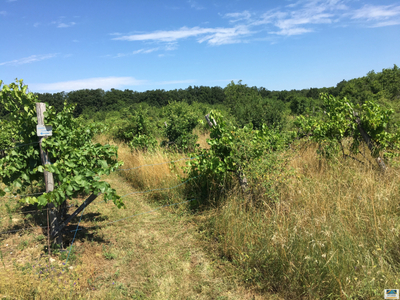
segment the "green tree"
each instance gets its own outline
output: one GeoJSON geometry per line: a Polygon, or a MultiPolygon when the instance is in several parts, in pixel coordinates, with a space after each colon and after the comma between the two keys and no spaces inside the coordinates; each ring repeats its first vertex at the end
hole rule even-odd
{"type": "Polygon", "coordinates": [[[284,121],[284,116],[285,106],[283,102],[279,100],[265,99],[259,94],[257,89],[248,87],[247,85],[243,85],[240,80],[237,85],[233,81],[225,87],[225,93],[226,97],[225,102],[231,113],[235,116],[238,125],[242,127],[251,123],[255,129],[262,129],[262,124],[266,124],[269,126],[280,126],[284,121]]]}

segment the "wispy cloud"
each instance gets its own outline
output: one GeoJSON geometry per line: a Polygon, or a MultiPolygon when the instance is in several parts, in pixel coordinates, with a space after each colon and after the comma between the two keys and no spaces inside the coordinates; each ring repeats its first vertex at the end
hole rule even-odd
{"type": "Polygon", "coordinates": [[[252,34],[247,25],[239,25],[231,28],[218,28],[213,32],[198,39],[199,43],[206,42],[211,45],[218,45],[238,43],[242,42],[242,38],[252,34]]]}
{"type": "Polygon", "coordinates": [[[105,56],[107,57],[118,58],[123,57],[130,56],[138,54],[146,54],[151,53],[160,49],[159,47],[155,48],[145,49],[140,49],[127,53],[118,53],[118,54],[114,56],[110,55],[105,56]]]}
{"type": "Polygon", "coordinates": [[[7,12],[5,11],[0,11],[0,15],[4,15],[3,16],[7,15],[7,12]]]}
{"type": "Polygon", "coordinates": [[[73,26],[77,24],[74,22],[65,22],[66,17],[62,16],[56,21],[52,21],[51,24],[56,25],[57,28],[68,28],[73,26]]]}
{"type": "Polygon", "coordinates": [[[244,20],[249,20],[251,17],[251,13],[248,11],[246,10],[242,12],[228,13],[224,15],[224,17],[232,19],[229,22],[233,23],[244,20]]]}
{"type": "Polygon", "coordinates": [[[47,54],[45,55],[32,55],[28,57],[23,58],[5,62],[0,63],[0,66],[7,65],[14,65],[14,66],[31,63],[48,59],[52,58],[58,55],[56,54],[47,54]]]}
{"type": "Polygon", "coordinates": [[[157,48],[145,49],[140,49],[132,52],[133,56],[134,54],[138,54],[140,53],[145,54],[153,52],[159,50],[158,46],[157,48]]]}
{"type": "Polygon", "coordinates": [[[113,39],[115,40],[136,41],[152,41],[171,42],[175,42],[181,39],[192,37],[198,37],[198,42],[201,43],[206,41],[209,44],[214,45],[218,45],[231,43],[235,43],[240,41],[237,37],[246,35],[250,33],[246,26],[237,26],[229,28],[208,28],[194,27],[190,28],[186,27],[183,27],[177,30],[165,31],[158,31],[151,33],[122,36],[113,39]]]}
{"type": "Polygon", "coordinates": [[[393,20],[389,21],[386,21],[378,22],[370,26],[370,27],[374,27],[374,28],[378,27],[382,27],[398,25],[400,24],[400,20],[393,20]]]}
{"type": "MultiPolygon", "coordinates": [[[[257,12],[246,10],[220,14],[223,18],[228,19],[229,26],[212,27],[207,25],[190,27],[184,26],[174,30],[159,30],[146,33],[124,34],[114,34],[113,40],[167,43],[172,43],[176,45],[179,41],[190,38],[194,39],[199,43],[206,43],[210,45],[220,45],[254,41],[277,39],[281,36],[292,36],[321,31],[326,26],[339,26],[349,26],[356,21],[364,23],[371,27],[380,27],[400,24],[400,5],[365,5],[360,8],[354,7],[356,1],[342,0],[298,0],[286,5],[282,5],[266,12],[257,12]]],[[[193,0],[188,3],[195,4],[193,0]]]]}
{"type": "Polygon", "coordinates": [[[351,19],[355,19],[365,21],[369,23],[371,27],[379,27],[396,25],[400,24],[400,5],[382,5],[378,6],[372,5],[364,5],[362,8],[355,10],[351,19]]]}
{"type": "Polygon", "coordinates": [[[176,42],[174,42],[166,44],[164,50],[167,51],[172,51],[177,49],[178,47],[176,42]]]}
{"type": "Polygon", "coordinates": [[[188,0],[187,2],[189,3],[192,8],[199,10],[205,9],[205,8],[197,3],[197,1],[193,0],[188,0]]]}
{"type": "Polygon", "coordinates": [[[18,0],[7,0],[7,2],[16,2],[18,0]]]}
{"type": "Polygon", "coordinates": [[[59,23],[57,26],[57,28],[66,28],[74,26],[76,23],[74,22],[71,22],[67,23],[59,23]]]}
{"type": "Polygon", "coordinates": [[[269,24],[275,27],[278,30],[272,30],[268,32],[271,34],[284,35],[289,36],[294,35],[298,35],[314,31],[316,29],[312,26],[319,24],[331,24],[340,15],[339,11],[347,10],[348,8],[341,0],[311,0],[309,1],[300,1],[288,6],[281,10],[277,9],[271,10],[263,14],[261,18],[253,22],[253,25],[269,24]]]}
{"type": "Polygon", "coordinates": [[[108,90],[112,88],[122,88],[126,86],[131,86],[144,85],[148,82],[144,80],[138,80],[132,77],[98,77],[96,78],[91,78],[78,80],[58,82],[54,83],[45,83],[31,84],[30,87],[32,91],[68,91],[84,89],[99,89],[108,90]]]}

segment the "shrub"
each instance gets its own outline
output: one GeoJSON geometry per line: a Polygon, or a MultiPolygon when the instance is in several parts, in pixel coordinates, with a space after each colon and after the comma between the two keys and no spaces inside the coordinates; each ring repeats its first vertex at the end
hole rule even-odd
{"type": "Polygon", "coordinates": [[[132,115],[128,117],[128,122],[123,125],[119,127],[115,134],[116,138],[127,143],[132,149],[145,150],[151,150],[155,149],[157,145],[157,141],[154,136],[155,129],[155,125],[151,121],[148,115],[148,110],[141,107],[137,108],[139,109],[134,110],[132,115]]]}
{"type": "Polygon", "coordinates": [[[174,102],[169,103],[169,105],[165,107],[165,113],[167,117],[167,126],[165,130],[165,134],[169,141],[164,141],[163,144],[165,146],[167,145],[179,151],[192,151],[198,146],[196,143],[198,136],[193,134],[193,130],[198,124],[198,117],[192,109],[187,103],[183,102],[174,102]]]}

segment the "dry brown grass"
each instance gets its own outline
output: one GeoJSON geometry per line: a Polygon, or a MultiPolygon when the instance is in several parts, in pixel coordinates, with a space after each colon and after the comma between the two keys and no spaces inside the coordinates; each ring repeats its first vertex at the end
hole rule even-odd
{"type": "Polygon", "coordinates": [[[205,149],[210,149],[210,145],[207,143],[207,139],[210,139],[210,133],[203,133],[198,130],[194,130],[194,135],[195,133],[198,137],[198,141],[197,142],[200,146],[200,148],[205,149]]]}
{"type": "Polygon", "coordinates": [[[295,170],[286,183],[280,186],[279,201],[272,204],[269,199],[260,194],[259,201],[263,205],[256,208],[245,206],[239,197],[231,197],[221,209],[216,217],[216,233],[223,237],[220,250],[243,268],[243,275],[265,290],[276,290],[290,298],[303,296],[314,299],[319,298],[361,297],[363,299],[381,299],[384,286],[398,286],[400,275],[397,267],[399,263],[400,220],[398,216],[399,203],[398,192],[400,185],[399,170],[393,167],[384,175],[369,165],[363,166],[357,162],[347,159],[328,162],[317,158],[315,152],[315,146],[311,146],[300,155],[296,155],[288,165],[295,170]]]}

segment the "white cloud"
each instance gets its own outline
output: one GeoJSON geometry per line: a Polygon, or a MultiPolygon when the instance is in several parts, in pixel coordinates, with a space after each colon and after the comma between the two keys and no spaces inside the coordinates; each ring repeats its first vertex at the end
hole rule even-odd
{"type": "Polygon", "coordinates": [[[75,25],[77,23],[73,22],[68,22],[70,23],[59,23],[57,26],[57,28],[67,28],[75,25]]]}
{"type": "Polygon", "coordinates": [[[0,15],[4,15],[3,16],[7,15],[7,12],[5,11],[0,11],[0,15]]]}
{"type": "MultiPolygon", "coordinates": [[[[116,58],[117,58],[129,56],[139,54],[146,54],[159,50],[159,47],[155,48],[145,49],[140,49],[133,51],[129,53],[119,53],[116,55],[111,57],[116,58]]],[[[105,57],[109,57],[112,55],[108,55],[105,57]]]]}
{"type": "Polygon", "coordinates": [[[18,0],[7,0],[7,2],[16,2],[18,0]]]}
{"type": "Polygon", "coordinates": [[[193,0],[189,0],[187,1],[191,6],[191,7],[195,9],[200,10],[204,9],[204,7],[198,4],[197,1],[193,0]]]}
{"type": "Polygon", "coordinates": [[[228,21],[232,23],[244,20],[249,20],[251,17],[251,13],[248,11],[246,10],[242,12],[232,13],[228,13],[224,15],[224,17],[229,18],[233,19],[232,20],[228,21]]]}
{"type": "Polygon", "coordinates": [[[354,14],[352,18],[354,19],[358,19],[363,18],[369,20],[377,20],[386,19],[394,16],[398,16],[400,13],[400,6],[389,5],[385,6],[364,5],[364,7],[355,11],[354,14]]]}
{"type": "Polygon", "coordinates": [[[147,84],[147,81],[142,80],[138,80],[132,77],[99,77],[95,78],[91,78],[78,80],[50,83],[31,84],[30,86],[33,91],[68,91],[84,89],[99,89],[108,90],[112,88],[121,88],[127,86],[142,85],[147,84]]]}
{"type": "Polygon", "coordinates": [[[231,28],[218,28],[218,30],[217,31],[203,37],[198,40],[200,44],[201,43],[205,41],[209,44],[214,45],[218,45],[227,44],[238,43],[242,42],[241,38],[250,34],[251,34],[250,29],[249,31],[248,26],[244,25],[240,25],[242,26],[238,26],[231,28]]]}
{"type": "Polygon", "coordinates": [[[391,26],[398,25],[400,24],[400,20],[393,20],[389,21],[384,21],[376,23],[370,26],[371,27],[380,27],[391,26]]]}
{"type": "Polygon", "coordinates": [[[132,52],[132,54],[137,54],[141,53],[145,54],[153,52],[159,50],[158,46],[157,48],[145,49],[140,49],[132,52]]]}
{"type": "Polygon", "coordinates": [[[34,27],[38,27],[40,24],[41,23],[37,22],[33,24],[34,27]]]}
{"type": "MultiPolygon", "coordinates": [[[[324,25],[333,25],[337,27],[345,27],[351,25],[355,20],[366,23],[370,27],[380,27],[400,24],[400,5],[365,5],[358,9],[347,5],[357,1],[343,0],[297,0],[287,5],[282,4],[278,7],[262,14],[246,10],[221,14],[220,16],[227,19],[231,26],[212,27],[207,25],[190,27],[185,26],[174,30],[161,30],[145,33],[125,34],[115,33],[113,40],[145,42],[155,42],[174,45],[166,46],[164,50],[176,50],[178,41],[194,37],[198,43],[206,43],[210,45],[219,45],[236,43],[252,41],[270,40],[272,38],[276,39],[280,36],[288,36],[301,35],[322,30],[324,25]]],[[[195,1],[187,1],[193,5],[195,1]]]]}
{"type": "Polygon", "coordinates": [[[180,39],[191,37],[199,37],[198,42],[201,43],[207,41],[209,44],[216,45],[238,42],[241,41],[237,38],[240,36],[246,35],[250,33],[246,26],[238,26],[230,28],[210,28],[192,27],[194,28],[183,27],[177,30],[165,31],[157,31],[152,33],[131,35],[114,38],[114,40],[137,41],[149,41],[147,40],[166,42],[174,42],[180,39]]]}
{"type": "Polygon", "coordinates": [[[352,19],[363,20],[369,22],[370,25],[372,22],[376,22],[369,27],[379,27],[397,25],[400,23],[400,5],[383,5],[379,6],[371,5],[364,5],[361,9],[355,10],[353,14],[352,19]]]}
{"type": "Polygon", "coordinates": [[[341,0],[310,0],[308,1],[299,1],[293,4],[286,6],[286,10],[280,10],[276,9],[268,11],[262,15],[261,19],[253,21],[252,25],[271,24],[279,29],[276,31],[268,31],[272,34],[285,35],[289,36],[302,34],[315,31],[311,25],[322,24],[328,24],[336,22],[340,11],[349,9],[341,0]]]}
{"type": "Polygon", "coordinates": [[[56,54],[47,54],[45,55],[32,55],[28,57],[23,58],[5,62],[0,63],[0,66],[5,65],[20,65],[35,62],[52,58],[58,55],[56,54]]]}
{"type": "Polygon", "coordinates": [[[195,27],[191,28],[183,27],[178,30],[164,31],[157,31],[152,33],[142,34],[131,35],[114,38],[114,40],[138,41],[154,40],[155,41],[171,42],[176,41],[179,39],[215,32],[215,29],[209,28],[205,28],[195,27]]]}
{"type": "Polygon", "coordinates": [[[278,31],[271,31],[268,33],[273,34],[282,35],[287,36],[298,35],[314,31],[311,29],[309,29],[297,27],[295,28],[284,28],[278,31]]]}
{"type": "Polygon", "coordinates": [[[172,51],[177,49],[178,48],[177,43],[167,43],[169,44],[165,45],[165,49],[163,50],[168,51],[172,51]]]}
{"type": "Polygon", "coordinates": [[[52,21],[50,24],[56,25],[57,28],[68,28],[73,26],[77,24],[74,22],[69,22],[63,21],[67,18],[64,16],[60,16],[57,21],[52,21]]]}

